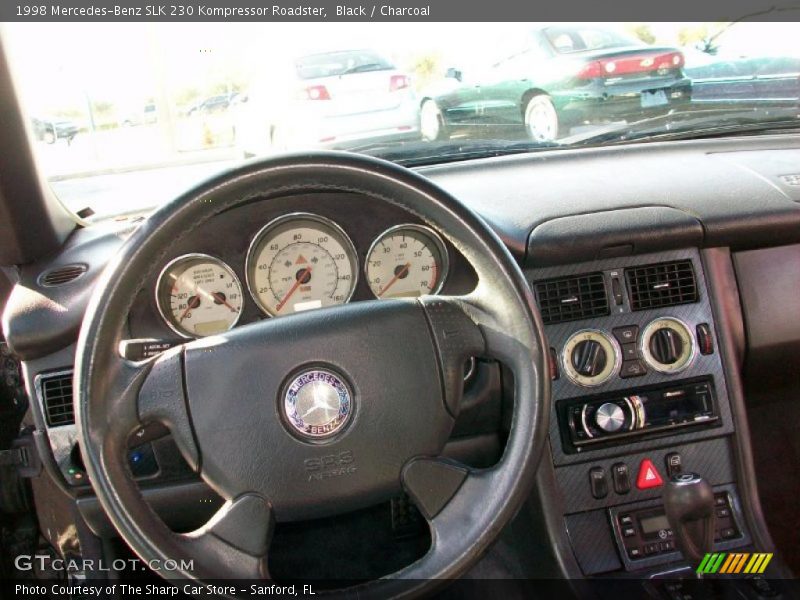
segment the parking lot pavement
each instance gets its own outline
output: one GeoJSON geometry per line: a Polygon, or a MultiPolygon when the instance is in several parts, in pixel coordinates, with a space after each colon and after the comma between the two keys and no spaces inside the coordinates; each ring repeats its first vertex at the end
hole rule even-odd
{"type": "Polygon", "coordinates": [[[50,145],[42,141],[36,142],[35,149],[41,168],[48,178],[72,177],[81,173],[101,173],[114,171],[127,166],[146,166],[156,164],[230,159],[236,154],[232,125],[229,118],[210,118],[185,118],[176,120],[170,132],[158,125],[148,125],[79,132],[71,142],[61,139],[50,145]]]}
{"type": "Polygon", "coordinates": [[[71,210],[76,212],[88,207],[95,213],[95,218],[144,210],[165,203],[205,179],[237,164],[237,160],[225,160],[195,164],[165,167],[90,176],[68,178],[50,182],[51,187],[59,199],[71,210]]]}

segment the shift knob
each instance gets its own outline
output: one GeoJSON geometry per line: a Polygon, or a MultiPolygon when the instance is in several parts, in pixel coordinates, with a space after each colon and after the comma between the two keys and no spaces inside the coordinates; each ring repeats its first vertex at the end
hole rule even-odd
{"type": "Polygon", "coordinates": [[[709,483],[697,474],[685,472],[673,476],[664,487],[663,498],[666,515],[671,527],[675,533],[677,545],[687,560],[697,565],[707,553],[711,552],[715,534],[714,493],[709,483]]]}

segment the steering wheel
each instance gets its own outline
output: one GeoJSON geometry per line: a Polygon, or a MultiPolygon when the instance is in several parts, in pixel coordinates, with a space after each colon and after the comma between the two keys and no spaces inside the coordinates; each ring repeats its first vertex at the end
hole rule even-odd
{"type": "Polygon", "coordinates": [[[546,435],[549,381],[542,325],[528,284],[502,242],[479,217],[428,179],[386,161],[343,153],[324,152],[281,157],[246,165],[211,179],[157,210],[125,242],[98,281],[79,336],[76,366],[77,421],[86,469],[99,500],[124,540],[144,561],[193,561],[193,569],[170,572],[170,577],[197,582],[224,579],[268,579],[268,550],[275,522],[330,516],[374,504],[405,490],[429,523],[432,546],[422,558],[388,577],[358,585],[358,594],[380,597],[416,595],[467,571],[499,534],[529,495],[546,435]],[[398,206],[418,216],[452,243],[474,267],[479,280],[475,290],[463,296],[423,296],[418,299],[365,301],[259,321],[176,347],[151,360],[134,362],[121,358],[119,346],[134,297],[174,243],[213,216],[249,202],[320,191],[349,192],[398,206]],[[126,459],[129,436],[148,421],[166,424],[187,462],[226,503],[201,529],[185,535],[171,531],[146,503],[129,470],[126,459]],[[459,412],[464,361],[473,356],[497,359],[513,373],[514,402],[509,437],[501,460],[491,469],[474,469],[440,456],[459,412]],[[337,414],[332,427],[303,431],[287,409],[303,395],[302,383],[314,382],[328,407],[337,414]]]}

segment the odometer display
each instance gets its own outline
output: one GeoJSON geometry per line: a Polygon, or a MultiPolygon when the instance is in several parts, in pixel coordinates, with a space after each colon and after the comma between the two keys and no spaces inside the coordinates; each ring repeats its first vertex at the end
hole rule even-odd
{"type": "Polygon", "coordinates": [[[332,222],[319,216],[308,214],[292,214],[272,221],[256,235],[251,245],[247,260],[247,274],[250,291],[257,304],[267,313],[274,316],[345,303],[350,299],[355,288],[357,269],[356,253],[352,243],[344,232],[332,222]]]}
{"type": "Polygon", "coordinates": [[[416,225],[402,225],[388,230],[376,239],[369,251],[365,267],[366,277],[370,288],[377,298],[416,297],[427,294],[436,294],[441,288],[446,276],[448,262],[446,250],[439,236],[428,228],[416,225]]]}

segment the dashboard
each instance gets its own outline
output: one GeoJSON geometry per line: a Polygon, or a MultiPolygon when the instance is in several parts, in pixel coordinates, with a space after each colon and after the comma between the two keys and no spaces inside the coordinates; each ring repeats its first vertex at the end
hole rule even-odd
{"type": "MultiPolygon", "coordinates": [[[[662,569],[680,559],[663,526],[658,481],[680,467],[702,472],[720,501],[717,549],[767,547],[769,538],[758,510],[739,374],[748,344],[755,355],[780,357],[784,371],[800,370],[800,318],[780,319],[780,314],[800,316],[795,290],[800,283],[800,187],[789,183],[800,164],[800,142],[793,136],[648,145],[537,154],[428,167],[418,170],[475,210],[499,235],[521,267],[542,314],[550,356],[551,384],[549,440],[535,495],[564,576],[597,576],[662,569]]],[[[465,294],[476,287],[478,277],[455,246],[412,213],[350,193],[322,193],[260,199],[217,215],[176,240],[146,275],[131,305],[125,336],[138,359],[178,343],[258,321],[341,303],[430,294],[465,294]]],[[[136,224],[122,221],[76,231],[58,255],[23,267],[3,318],[6,338],[22,361],[27,388],[32,391],[41,454],[50,457],[49,469],[78,500],[92,528],[103,529],[103,516],[76,464],[74,421],[52,421],[48,397],[68,408],[74,346],[94,280],[136,224]]],[[[158,506],[176,507],[178,497],[214,511],[214,498],[176,461],[177,450],[155,432],[143,431],[132,451],[131,467],[158,506]]],[[[493,435],[494,456],[499,456],[496,433],[502,430],[507,379],[498,364],[479,364],[468,371],[464,412],[454,430],[464,438],[493,435]]],[[[474,456],[472,444],[459,458],[474,456]]]]}

